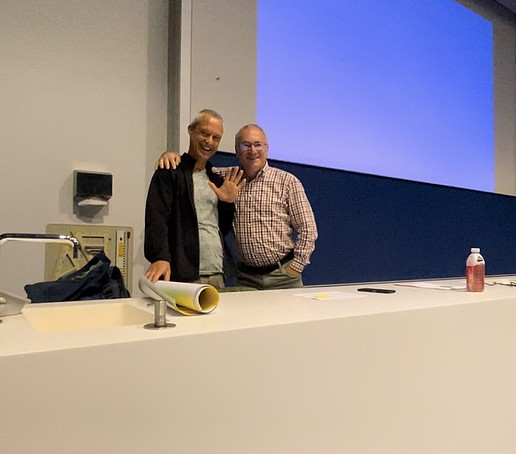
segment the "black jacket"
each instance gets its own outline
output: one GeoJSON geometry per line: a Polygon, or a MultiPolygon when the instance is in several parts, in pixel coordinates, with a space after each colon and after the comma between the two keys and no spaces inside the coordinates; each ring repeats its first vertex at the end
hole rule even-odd
{"type": "MultiPolygon", "coordinates": [[[[171,280],[176,281],[189,282],[199,278],[199,238],[197,217],[194,203],[193,182],[193,172],[196,160],[188,154],[183,154],[176,170],[157,169],[152,178],[147,197],[145,216],[145,236],[144,251],[146,259],[152,263],[159,260],[169,261],[171,265],[171,280]]],[[[234,204],[218,201],[219,229],[223,238],[230,230],[235,210],[234,204]]],[[[212,164],[208,162],[206,166],[207,177],[219,187],[223,184],[223,178],[212,172],[212,164]]]]}

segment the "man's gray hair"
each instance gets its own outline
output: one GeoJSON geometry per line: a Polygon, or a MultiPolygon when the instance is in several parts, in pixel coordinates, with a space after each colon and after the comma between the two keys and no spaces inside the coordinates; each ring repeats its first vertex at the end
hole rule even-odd
{"type": "Polygon", "coordinates": [[[236,133],[235,138],[235,145],[238,145],[240,137],[243,131],[247,130],[245,129],[253,128],[257,129],[261,132],[262,132],[265,138],[266,142],[268,142],[267,136],[263,128],[260,126],[256,124],[247,124],[240,128],[238,132],[236,133]]]}
{"type": "Polygon", "coordinates": [[[211,109],[204,109],[200,111],[197,115],[192,121],[189,126],[189,129],[194,129],[199,125],[201,121],[203,116],[207,115],[223,122],[223,119],[221,115],[217,112],[211,109]]]}

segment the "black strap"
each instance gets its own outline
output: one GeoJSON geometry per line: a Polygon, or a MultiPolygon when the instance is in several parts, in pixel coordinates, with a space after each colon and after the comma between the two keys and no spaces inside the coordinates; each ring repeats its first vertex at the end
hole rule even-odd
{"type": "Polygon", "coordinates": [[[240,264],[238,268],[242,272],[249,274],[254,274],[259,275],[268,274],[278,269],[281,263],[281,266],[294,258],[294,253],[292,249],[289,253],[279,260],[279,264],[278,263],[274,263],[270,265],[260,266],[252,266],[244,264],[240,264]]]}

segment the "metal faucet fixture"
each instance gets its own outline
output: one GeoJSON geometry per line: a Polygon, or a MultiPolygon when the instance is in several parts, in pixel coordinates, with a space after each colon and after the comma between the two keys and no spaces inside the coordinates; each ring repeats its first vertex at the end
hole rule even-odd
{"type": "Polygon", "coordinates": [[[70,243],[73,247],[73,258],[78,258],[78,253],[80,249],[80,245],[79,241],[75,238],[69,235],[55,234],[45,234],[23,233],[5,233],[0,235],[0,245],[8,241],[27,241],[32,242],[63,243],[70,243]]]}
{"type": "MultiPolygon", "coordinates": [[[[80,249],[80,243],[76,238],[68,235],[54,234],[43,234],[21,233],[5,233],[0,235],[0,245],[8,241],[27,241],[31,242],[60,243],[67,243],[73,245],[73,258],[78,258],[78,254],[80,249]]],[[[2,292],[2,297],[0,300],[0,317],[20,314],[25,303],[31,301],[20,298],[13,295],[9,295],[5,292],[2,292]]]]}
{"type": "Polygon", "coordinates": [[[159,330],[177,326],[173,323],[167,323],[166,315],[167,305],[165,298],[166,298],[152,282],[143,276],[139,281],[139,287],[142,292],[153,299],[154,299],[154,323],[150,323],[143,326],[146,329],[159,330]]]}
{"type": "Polygon", "coordinates": [[[173,323],[167,323],[166,316],[166,302],[163,300],[155,300],[154,305],[154,323],[151,323],[144,325],[144,329],[159,330],[177,326],[173,323]]]}

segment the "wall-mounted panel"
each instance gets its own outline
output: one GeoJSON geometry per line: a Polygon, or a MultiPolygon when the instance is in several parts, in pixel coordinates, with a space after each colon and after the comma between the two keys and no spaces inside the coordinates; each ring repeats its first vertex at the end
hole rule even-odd
{"type": "MultiPolygon", "coordinates": [[[[480,247],[486,262],[487,275],[516,274],[516,197],[389,178],[331,169],[269,160],[270,165],[289,171],[300,179],[310,200],[317,220],[319,235],[311,262],[304,274],[305,284],[320,284],[422,279],[464,276],[466,258],[471,247],[480,247]]],[[[236,165],[235,155],[219,152],[213,161],[220,165],[236,165]]]]}

